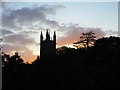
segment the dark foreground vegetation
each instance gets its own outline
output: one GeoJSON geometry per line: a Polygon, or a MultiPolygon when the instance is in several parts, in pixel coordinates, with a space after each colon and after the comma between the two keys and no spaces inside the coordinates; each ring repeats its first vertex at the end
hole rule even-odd
{"type": "Polygon", "coordinates": [[[3,76],[2,85],[3,85],[2,89],[5,90],[15,89],[16,90],[21,89],[19,90],[29,89],[36,90],[34,89],[45,90],[49,90],[53,89],[58,90],[79,90],[83,88],[89,89],[93,89],[98,88],[102,90],[104,88],[120,88],[120,77],[118,73],[119,73],[120,69],[120,38],[116,37],[111,37],[107,38],[103,38],[99,39],[95,42],[94,46],[85,48],[80,48],[76,49],[64,47],[57,49],[57,55],[50,55],[43,59],[39,59],[39,57],[31,64],[27,64],[23,63],[23,61],[17,53],[13,56],[9,57],[11,56],[4,54],[2,56],[2,72],[3,76]]]}

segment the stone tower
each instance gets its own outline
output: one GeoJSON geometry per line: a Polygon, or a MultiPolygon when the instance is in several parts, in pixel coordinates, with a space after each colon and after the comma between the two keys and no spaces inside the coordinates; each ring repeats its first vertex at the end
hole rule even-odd
{"type": "Polygon", "coordinates": [[[47,39],[43,40],[43,35],[41,30],[40,41],[40,58],[43,58],[49,55],[53,55],[56,54],[56,34],[54,30],[53,40],[50,39],[50,34],[47,29],[46,34],[46,38],[47,39]]]}

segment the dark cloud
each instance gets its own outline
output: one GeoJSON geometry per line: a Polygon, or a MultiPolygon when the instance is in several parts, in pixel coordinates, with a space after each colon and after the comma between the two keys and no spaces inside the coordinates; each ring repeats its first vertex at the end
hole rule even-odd
{"type": "Polygon", "coordinates": [[[28,30],[30,31],[23,31],[20,33],[25,34],[36,34],[40,32],[38,31],[32,31],[28,30]]]}
{"type": "MultiPolygon", "coordinates": [[[[7,13],[3,13],[3,25],[9,27],[13,27],[11,28],[15,27],[19,28],[19,30],[24,27],[24,28],[29,30],[29,31],[24,31],[22,32],[26,33],[28,32],[30,35],[30,31],[32,33],[37,33],[41,30],[45,30],[44,27],[45,29],[44,25],[47,26],[49,27],[47,28],[57,28],[58,30],[58,32],[63,32],[63,34],[64,36],[58,38],[58,42],[61,43],[63,42],[62,38],[63,40],[64,38],[64,44],[66,41],[66,44],[72,42],[81,36],[79,35],[82,34],[84,32],[93,31],[96,35],[99,39],[99,37],[102,37],[106,34],[99,28],[90,28],[82,27],[77,24],[72,24],[72,23],[68,25],[59,25],[59,22],[55,21],[56,20],[51,20],[47,18],[49,15],[53,15],[57,13],[55,12],[60,8],[64,8],[64,6],[60,5],[51,5],[51,6],[46,4],[42,6],[35,6],[32,8],[25,7],[20,9],[14,10],[9,10],[9,14],[7,13]],[[67,39],[72,38],[69,40],[67,39]]],[[[14,42],[21,42],[22,44],[21,40],[23,39],[23,43],[25,41],[29,43],[30,42],[31,44],[31,40],[27,38],[25,38],[24,34],[22,35],[14,35],[6,37],[5,40],[11,42],[9,41],[14,40],[14,42]],[[15,38],[16,37],[18,38],[15,38]]]]}
{"type": "Polygon", "coordinates": [[[32,8],[25,7],[20,9],[14,10],[7,9],[3,11],[3,16],[2,14],[3,22],[3,26],[11,28],[16,28],[21,29],[22,27],[20,26],[24,26],[28,25],[27,26],[31,25],[35,23],[42,23],[47,25],[48,24],[52,25],[53,24],[54,26],[55,22],[57,26],[57,22],[53,20],[52,21],[48,19],[47,18],[48,15],[52,15],[56,14],[56,10],[60,8],[65,8],[61,5],[51,5],[53,6],[46,5],[42,5],[44,6],[40,6],[32,8]]]}
{"type": "Polygon", "coordinates": [[[6,29],[1,29],[2,31],[2,36],[8,35],[11,34],[15,34],[11,31],[6,29]]]}
{"type": "Polygon", "coordinates": [[[6,3],[8,2],[2,2],[0,3],[1,7],[1,8],[5,8],[6,7],[6,3]]]}
{"type": "Polygon", "coordinates": [[[29,45],[34,44],[35,46],[36,43],[34,39],[35,38],[30,38],[27,34],[23,33],[25,34],[17,33],[19,34],[15,34],[9,35],[4,37],[4,43],[17,44],[18,46],[18,44],[22,45],[26,46],[24,45],[29,45]]]}
{"type": "Polygon", "coordinates": [[[10,45],[12,44],[2,44],[3,48],[3,51],[6,53],[11,53],[13,51],[23,51],[27,49],[27,48],[19,44],[15,45],[16,44],[10,45]]]}
{"type": "Polygon", "coordinates": [[[54,20],[46,20],[42,23],[44,23],[49,26],[51,27],[49,28],[53,28],[60,27],[59,22],[58,22],[54,20]]]}

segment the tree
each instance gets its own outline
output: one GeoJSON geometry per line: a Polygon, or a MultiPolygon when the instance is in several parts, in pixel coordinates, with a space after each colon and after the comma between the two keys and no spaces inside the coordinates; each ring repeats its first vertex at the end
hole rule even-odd
{"type": "MultiPolygon", "coordinates": [[[[32,64],[39,64],[40,62],[40,56],[37,56],[36,60],[33,61],[32,64]]],[[[30,64],[28,62],[25,64],[30,64]]]]}
{"type": "Polygon", "coordinates": [[[19,56],[17,52],[16,51],[15,55],[11,56],[6,54],[2,54],[2,67],[4,70],[15,71],[18,69],[17,67],[23,64],[24,64],[24,60],[19,56]]]}
{"type": "Polygon", "coordinates": [[[68,53],[72,48],[66,46],[62,46],[62,47],[57,48],[57,54],[59,55],[63,55],[68,53]]]}
{"type": "Polygon", "coordinates": [[[95,40],[96,36],[93,34],[96,34],[92,32],[94,31],[89,31],[91,32],[84,33],[83,32],[81,37],[80,35],[80,41],[73,43],[76,45],[72,45],[78,48],[80,47],[84,47],[87,48],[94,45],[95,40]]]}
{"type": "Polygon", "coordinates": [[[113,52],[114,51],[119,52],[120,50],[120,38],[118,37],[114,37],[110,36],[112,37],[107,37],[101,38],[95,41],[97,42],[94,43],[94,47],[100,50],[101,51],[106,52],[104,51],[113,52]]]}

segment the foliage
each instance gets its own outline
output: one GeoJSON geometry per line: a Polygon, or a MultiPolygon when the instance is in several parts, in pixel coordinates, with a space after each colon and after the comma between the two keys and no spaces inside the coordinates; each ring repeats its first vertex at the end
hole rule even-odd
{"type": "Polygon", "coordinates": [[[17,66],[21,64],[24,64],[23,61],[22,57],[21,59],[17,52],[16,51],[15,55],[11,56],[3,53],[2,58],[2,66],[3,70],[16,71],[17,70],[17,66]]]}
{"type": "Polygon", "coordinates": [[[84,33],[83,32],[81,36],[80,37],[80,41],[74,43],[75,45],[74,46],[78,48],[82,47],[87,48],[91,46],[93,46],[93,45],[95,41],[96,36],[94,35],[95,33],[94,34],[91,30],[90,32],[84,33]]]}
{"type": "Polygon", "coordinates": [[[31,64],[24,64],[19,62],[19,65],[16,61],[20,58],[18,54],[17,53],[14,55],[10,57],[9,55],[4,54],[3,57],[3,66],[4,64],[3,71],[3,90],[7,88],[24,89],[34,89],[47,90],[52,89],[59,90],[63,89],[72,90],[79,90],[83,88],[88,89],[95,89],[97,88],[102,90],[104,88],[119,88],[120,83],[119,82],[119,74],[118,74],[120,70],[119,65],[120,67],[119,59],[120,61],[120,38],[118,37],[108,37],[104,38],[97,39],[93,47],[85,48],[80,48],[76,49],[70,48],[64,46],[57,49],[57,55],[51,56],[53,55],[49,55],[44,59],[49,61],[47,63],[43,62],[41,62],[42,58],[41,60],[38,55],[36,61],[31,64]]]}

